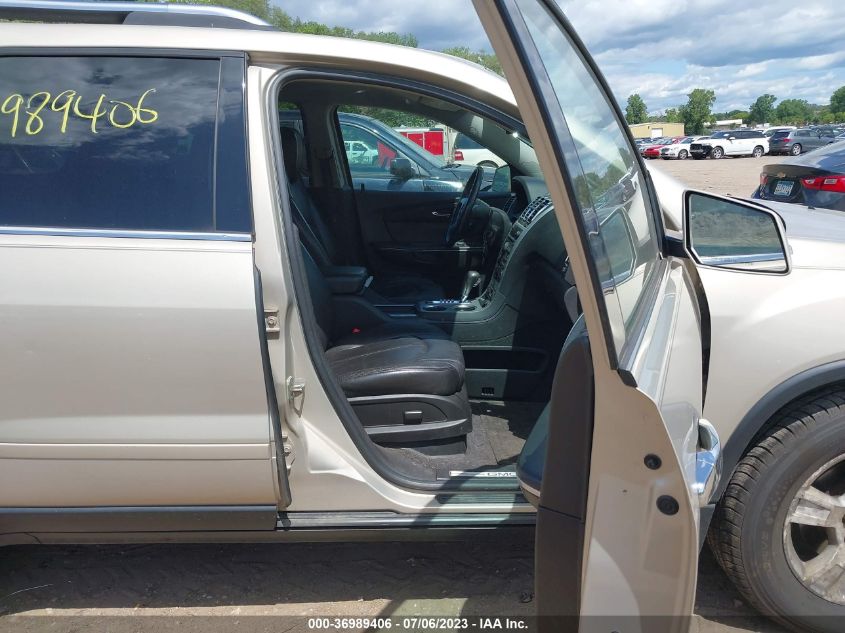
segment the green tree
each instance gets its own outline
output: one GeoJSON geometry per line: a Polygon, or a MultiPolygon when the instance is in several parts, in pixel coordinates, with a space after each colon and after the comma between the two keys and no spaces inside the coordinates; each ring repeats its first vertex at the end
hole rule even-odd
{"type": "Polygon", "coordinates": [[[629,124],[637,124],[646,122],[648,115],[647,108],[645,103],[639,94],[635,93],[630,95],[627,101],[625,117],[629,124]]]}
{"type": "Polygon", "coordinates": [[[664,115],[663,119],[667,122],[674,123],[679,123],[683,122],[683,121],[679,107],[671,107],[666,109],[664,115]]]}
{"type": "Polygon", "coordinates": [[[702,134],[704,130],[704,124],[711,121],[712,116],[711,109],[715,101],[715,94],[713,90],[697,88],[688,94],[688,103],[680,107],[680,113],[685,125],[685,132],[688,134],[702,134]]]}
{"type": "MultiPolygon", "coordinates": [[[[418,47],[418,40],[414,35],[380,31],[376,32],[358,31],[342,26],[331,26],[314,21],[303,21],[298,18],[294,18],[278,7],[271,5],[269,0],[168,0],[175,4],[191,4],[221,6],[238,10],[251,14],[266,21],[282,31],[353,38],[390,43],[413,47],[418,47]]],[[[160,0],[139,0],[143,2],[157,2],[160,0]]]]}
{"type": "Polygon", "coordinates": [[[503,76],[504,73],[497,57],[493,54],[482,51],[474,51],[464,46],[456,46],[444,49],[442,52],[447,54],[465,59],[476,63],[498,74],[503,76]]]}
{"type": "Polygon", "coordinates": [[[811,117],[812,113],[810,105],[806,100],[800,99],[787,99],[780,102],[775,110],[775,115],[777,122],[785,124],[794,124],[798,125],[803,124],[811,117]]]}
{"type": "Polygon", "coordinates": [[[771,122],[774,114],[774,104],[777,98],[773,95],[769,94],[765,94],[758,97],[749,109],[749,122],[759,123],[759,124],[771,122]]]}
{"type": "Polygon", "coordinates": [[[836,113],[845,111],[845,85],[839,88],[831,95],[829,111],[836,113]]]}

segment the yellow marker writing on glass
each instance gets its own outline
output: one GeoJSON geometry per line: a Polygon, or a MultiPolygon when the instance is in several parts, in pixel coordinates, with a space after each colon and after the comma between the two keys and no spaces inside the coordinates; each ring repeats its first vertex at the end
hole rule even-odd
{"type": "Polygon", "coordinates": [[[144,101],[151,93],[155,93],[157,89],[151,88],[140,95],[136,101],[115,99],[109,99],[105,93],[100,93],[94,100],[87,100],[75,90],[69,89],[54,95],[48,91],[39,91],[31,94],[28,98],[19,93],[14,93],[0,99],[0,114],[11,117],[9,133],[13,139],[17,136],[21,124],[26,135],[35,136],[49,128],[48,113],[55,113],[59,115],[57,126],[60,133],[66,134],[69,121],[73,118],[90,121],[89,128],[92,134],[96,134],[106,120],[113,129],[128,129],[136,125],[147,125],[158,121],[158,112],[154,109],[144,106],[144,101]]]}

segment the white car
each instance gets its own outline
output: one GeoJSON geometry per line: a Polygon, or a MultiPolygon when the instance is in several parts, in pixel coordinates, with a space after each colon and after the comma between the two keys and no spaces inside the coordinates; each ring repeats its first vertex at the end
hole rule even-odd
{"type": "Polygon", "coordinates": [[[761,131],[753,130],[729,130],[714,133],[710,136],[694,142],[690,145],[690,155],[695,159],[711,158],[718,159],[727,156],[752,156],[756,158],[760,158],[769,151],[769,139],[761,131]]]}
{"type": "Polygon", "coordinates": [[[370,147],[361,141],[352,140],[350,141],[344,141],[344,147],[348,162],[351,164],[361,164],[370,165],[378,158],[378,150],[370,147]]]}
{"type": "Polygon", "coordinates": [[[506,161],[470,137],[463,133],[459,132],[456,136],[453,145],[452,159],[455,164],[470,165],[474,165],[491,168],[497,168],[507,164],[506,161]]]}
{"type": "Polygon", "coordinates": [[[674,143],[660,149],[660,157],[663,159],[675,159],[684,160],[690,157],[689,151],[691,143],[707,137],[704,136],[687,136],[674,143]]]}

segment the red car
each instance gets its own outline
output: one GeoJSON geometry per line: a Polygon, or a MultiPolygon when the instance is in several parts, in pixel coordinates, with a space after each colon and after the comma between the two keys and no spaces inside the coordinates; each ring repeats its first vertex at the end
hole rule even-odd
{"type": "Polygon", "coordinates": [[[684,136],[680,136],[678,137],[671,137],[659,139],[653,144],[644,146],[641,150],[641,155],[645,158],[655,159],[660,157],[660,150],[663,146],[670,145],[684,138],[684,136]]]}

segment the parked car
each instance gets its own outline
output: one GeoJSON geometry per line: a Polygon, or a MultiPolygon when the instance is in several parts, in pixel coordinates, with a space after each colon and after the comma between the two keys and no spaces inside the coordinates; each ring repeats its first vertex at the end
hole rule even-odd
{"type": "Polygon", "coordinates": [[[690,144],[700,139],[707,138],[704,136],[687,136],[679,139],[669,145],[664,146],[660,148],[660,157],[664,159],[677,159],[684,160],[689,157],[690,144]]]}
{"type": "Polygon", "coordinates": [[[682,137],[668,137],[657,139],[652,145],[646,145],[640,148],[640,154],[645,158],[652,159],[659,158],[661,149],[665,146],[672,144],[676,139],[682,137]]]}
{"type": "Polygon", "coordinates": [[[263,541],[469,537],[486,530],[536,527],[535,604],[550,630],[563,630],[577,614],[597,616],[607,630],[625,630],[644,613],[681,630],[692,611],[698,551],[713,512],[716,555],[751,601],[796,626],[835,632],[844,608],[832,579],[842,530],[838,502],[845,428],[839,392],[845,376],[838,323],[840,275],[826,255],[842,250],[840,215],[818,223],[812,213],[684,190],[644,173],[618,104],[554,1],[475,3],[512,83],[469,62],[427,51],[329,37],[280,35],[249,16],[210,7],[73,3],[73,9],[1,3],[0,17],[99,22],[95,24],[0,23],[0,269],[4,270],[0,330],[0,482],[0,538],[4,544],[219,540],[263,541]],[[340,108],[349,105],[388,109],[398,105],[421,117],[446,121],[507,161],[487,191],[476,168],[461,191],[427,187],[402,147],[383,161],[385,187],[358,181],[345,153],[340,108]],[[36,113],[22,96],[38,94],[45,103],[36,113]]]}
{"type": "Polygon", "coordinates": [[[715,159],[719,159],[725,156],[751,156],[759,158],[769,151],[769,141],[762,132],[754,130],[727,130],[713,133],[710,137],[698,140],[690,145],[690,154],[695,159],[701,159],[709,157],[715,159]]]}
{"type": "Polygon", "coordinates": [[[818,131],[807,128],[800,128],[792,130],[775,132],[769,140],[770,154],[789,154],[795,156],[824,146],[834,142],[835,135],[830,131],[818,131]]]}
{"type": "Polygon", "coordinates": [[[344,141],[344,147],[348,162],[351,164],[364,164],[371,165],[378,159],[378,149],[371,147],[360,141],[344,141]]]}
{"type": "Polygon", "coordinates": [[[845,211],[845,143],[835,142],[805,155],[790,157],[780,163],[766,165],[761,172],[759,188],[754,196],[766,200],[770,200],[808,205],[813,208],[823,208],[845,211]]]}
{"type": "Polygon", "coordinates": [[[767,138],[771,138],[771,136],[777,132],[784,131],[788,131],[792,130],[797,129],[796,126],[780,126],[776,127],[770,127],[762,131],[767,138]]]}
{"type": "Polygon", "coordinates": [[[453,155],[453,161],[455,164],[468,165],[475,165],[495,169],[506,164],[504,160],[479,143],[463,133],[459,133],[455,136],[453,155]]]}
{"type": "Polygon", "coordinates": [[[809,128],[821,136],[826,137],[835,137],[845,131],[845,126],[834,124],[825,124],[821,125],[814,125],[808,126],[809,128]]]}
{"type": "MultiPolygon", "coordinates": [[[[363,187],[369,191],[392,189],[431,191],[461,191],[474,170],[471,166],[448,163],[440,157],[434,155],[381,121],[365,115],[347,112],[338,112],[338,118],[353,184],[357,188],[363,187]],[[405,169],[407,177],[397,178],[396,169],[391,169],[395,158],[406,159],[405,169]],[[353,148],[359,148],[357,153],[353,148]]],[[[303,130],[300,111],[296,110],[286,110],[279,113],[281,126],[292,126],[302,134],[303,130]]],[[[484,185],[490,185],[493,177],[492,170],[487,170],[483,176],[484,185]]]]}

